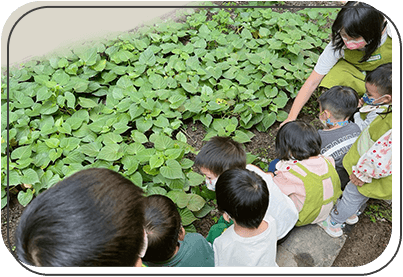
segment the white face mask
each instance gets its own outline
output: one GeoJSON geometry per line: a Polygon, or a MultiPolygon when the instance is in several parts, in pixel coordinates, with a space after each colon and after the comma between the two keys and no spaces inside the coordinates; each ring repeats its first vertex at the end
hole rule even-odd
{"type": "Polygon", "coordinates": [[[212,179],[211,180],[207,178],[206,179],[206,185],[209,190],[215,191],[215,189],[216,183],[218,178],[212,179]]]}

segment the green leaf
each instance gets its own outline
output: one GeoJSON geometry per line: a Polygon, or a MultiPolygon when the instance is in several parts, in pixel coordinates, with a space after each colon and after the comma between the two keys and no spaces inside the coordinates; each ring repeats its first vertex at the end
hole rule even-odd
{"type": "Polygon", "coordinates": [[[262,123],[266,131],[271,125],[273,125],[276,120],[276,114],[274,112],[270,112],[270,114],[265,113],[265,116],[263,118],[262,123]]]}
{"type": "Polygon", "coordinates": [[[17,196],[19,203],[25,207],[28,205],[33,198],[33,191],[30,189],[29,188],[26,192],[22,191],[19,192],[17,196]]]}
{"type": "Polygon", "coordinates": [[[159,168],[164,162],[164,158],[161,157],[156,155],[153,155],[150,159],[149,164],[151,169],[155,168],[159,168]]]}
{"type": "Polygon", "coordinates": [[[33,169],[29,168],[30,169],[23,170],[23,175],[20,181],[24,184],[33,184],[39,182],[39,178],[38,175],[33,169]]]}
{"type": "Polygon", "coordinates": [[[56,82],[58,84],[62,86],[66,85],[70,80],[70,76],[63,71],[65,70],[59,69],[53,75],[51,80],[56,82]]]}
{"type": "Polygon", "coordinates": [[[95,71],[101,72],[105,69],[106,65],[106,61],[107,62],[105,59],[103,59],[99,61],[92,67],[95,71]]]}
{"type": "Polygon", "coordinates": [[[88,98],[80,97],[79,96],[78,103],[79,105],[84,108],[93,108],[99,105],[93,100],[88,98]]]}
{"type": "Polygon", "coordinates": [[[198,211],[194,212],[194,215],[198,218],[202,218],[206,216],[208,214],[213,210],[214,210],[214,207],[209,205],[206,203],[203,207],[203,208],[198,211]]]}
{"type": "Polygon", "coordinates": [[[167,160],[166,162],[166,166],[162,166],[160,169],[161,174],[166,178],[171,179],[178,179],[183,177],[182,169],[180,163],[175,160],[167,160]]]}
{"type": "Polygon", "coordinates": [[[26,146],[24,146],[16,148],[16,149],[11,152],[11,159],[15,160],[16,159],[26,159],[30,157],[32,153],[32,146],[30,145],[26,146]]]}
{"type": "Polygon", "coordinates": [[[180,209],[179,212],[182,221],[182,225],[185,226],[189,225],[197,219],[193,214],[188,208],[183,208],[185,209],[180,209]]]}
{"type": "Polygon", "coordinates": [[[60,144],[60,140],[56,138],[51,138],[46,140],[45,139],[45,144],[50,148],[57,148],[59,145],[60,144]]]}
{"type": "Polygon", "coordinates": [[[183,83],[185,82],[181,83],[182,88],[186,90],[188,92],[194,94],[197,92],[197,88],[198,86],[197,84],[195,85],[191,83],[183,83]]]}
{"type": "Polygon", "coordinates": [[[84,61],[85,65],[90,66],[96,64],[97,58],[98,57],[97,50],[96,48],[91,48],[78,55],[79,58],[84,61]]]}
{"type": "Polygon", "coordinates": [[[201,175],[195,172],[192,171],[188,173],[187,176],[189,178],[190,186],[197,186],[203,183],[205,180],[204,176],[201,175]]]}
{"type": "Polygon", "coordinates": [[[254,136],[253,133],[250,133],[239,130],[236,130],[234,140],[240,143],[243,143],[250,142],[252,137],[254,136]]]}
{"type": "Polygon", "coordinates": [[[144,65],[153,66],[156,62],[156,58],[154,54],[154,53],[150,47],[145,50],[145,51],[141,53],[139,59],[139,63],[144,65]]]}
{"type": "Polygon", "coordinates": [[[39,101],[47,100],[48,98],[52,96],[53,92],[46,87],[44,86],[37,91],[36,100],[39,101]]]}
{"type": "Polygon", "coordinates": [[[289,114],[285,111],[282,110],[277,113],[277,117],[276,120],[280,122],[281,122],[287,119],[288,115],[289,114]]]}
{"type": "Polygon", "coordinates": [[[115,161],[120,159],[123,155],[123,153],[119,152],[120,148],[120,145],[116,144],[109,144],[102,148],[97,157],[97,159],[99,159],[109,161],[115,161]]]}
{"type": "Polygon", "coordinates": [[[136,130],[132,131],[131,135],[135,142],[141,143],[145,143],[148,142],[148,139],[143,133],[136,130]]]}
{"type": "Polygon", "coordinates": [[[127,75],[123,75],[125,76],[120,77],[116,84],[119,87],[123,89],[131,88],[133,87],[133,83],[127,75]]]}
{"type": "Polygon", "coordinates": [[[155,149],[160,150],[164,150],[172,148],[174,146],[174,142],[170,137],[163,135],[158,135],[154,136],[154,135],[150,137],[150,141],[154,143],[154,145],[155,149]]]}
{"type": "Polygon", "coordinates": [[[76,99],[73,93],[67,91],[66,93],[65,91],[65,97],[67,101],[67,106],[71,108],[75,108],[75,105],[76,99]]]}
{"type": "Polygon", "coordinates": [[[87,90],[89,83],[89,81],[78,77],[72,77],[70,80],[69,85],[68,83],[68,88],[72,87],[76,92],[84,92],[87,90]]]}
{"type": "Polygon", "coordinates": [[[138,118],[136,121],[136,126],[139,131],[144,133],[150,129],[153,125],[153,121],[152,118],[138,118]]]}
{"type": "Polygon", "coordinates": [[[198,211],[202,209],[206,202],[202,197],[196,194],[192,194],[187,205],[187,208],[192,211],[198,211]]]}
{"type": "Polygon", "coordinates": [[[208,128],[210,125],[213,119],[213,117],[209,114],[205,114],[200,116],[200,121],[208,128]]]}
{"type": "Polygon", "coordinates": [[[126,62],[130,59],[133,58],[134,55],[130,52],[126,50],[121,50],[117,52],[117,55],[121,62],[122,61],[126,62]]]}
{"type": "Polygon", "coordinates": [[[190,198],[190,194],[185,193],[184,191],[179,191],[173,190],[169,192],[165,195],[168,197],[180,208],[184,208],[186,207],[188,203],[190,198]]]}

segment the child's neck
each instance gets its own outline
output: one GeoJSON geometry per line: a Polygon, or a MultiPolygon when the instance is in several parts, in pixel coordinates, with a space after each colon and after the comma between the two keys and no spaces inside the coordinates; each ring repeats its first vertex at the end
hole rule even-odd
{"type": "Polygon", "coordinates": [[[237,234],[242,237],[253,237],[258,235],[264,232],[268,228],[268,224],[264,219],[259,226],[259,227],[255,229],[251,228],[248,228],[237,225],[239,224],[234,223],[234,229],[237,234]]]}
{"type": "Polygon", "coordinates": [[[339,125],[338,123],[346,122],[348,120],[340,120],[338,121],[334,121],[333,124],[335,125],[331,125],[327,124],[327,127],[324,129],[322,130],[327,131],[334,130],[342,127],[346,125],[345,124],[343,125],[339,125]]]}

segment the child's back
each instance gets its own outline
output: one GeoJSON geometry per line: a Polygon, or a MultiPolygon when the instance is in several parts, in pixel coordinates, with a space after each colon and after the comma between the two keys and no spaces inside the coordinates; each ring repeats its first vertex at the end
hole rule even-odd
{"type": "Polygon", "coordinates": [[[268,227],[264,232],[256,236],[250,237],[243,237],[237,234],[234,229],[234,225],[232,225],[220,236],[216,239],[213,245],[214,251],[216,253],[215,258],[215,266],[257,266],[274,267],[278,266],[276,263],[277,240],[276,229],[276,222],[270,215],[265,217],[268,227]]]}
{"type": "Polygon", "coordinates": [[[280,159],[276,166],[276,175],[273,179],[283,193],[289,196],[294,203],[299,213],[299,219],[296,225],[299,226],[319,222],[327,217],[337,199],[341,195],[340,180],[336,170],[333,158],[329,157],[327,158],[320,155],[321,138],[314,127],[301,121],[294,121],[287,123],[280,128],[276,138],[276,149],[279,155],[280,159]]]}
{"type": "Polygon", "coordinates": [[[224,233],[215,240],[213,246],[216,266],[277,266],[276,261],[277,229],[275,220],[270,216],[264,216],[269,204],[269,192],[267,186],[262,178],[257,174],[245,169],[233,169],[225,171],[218,179],[216,191],[217,203],[218,209],[224,212],[224,218],[228,221],[231,217],[234,222],[224,233]]]}
{"type": "Polygon", "coordinates": [[[299,219],[296,225],[299,226],[322,221],[327,217],[333,206],[335,200],[341,195],[339,179],[338,175],[334,167],[334,163],[333,159],[320,156],[318,158],[299,161],[295,160],[281,161],[277,164],[277,174],[273,179],[283,193],[289,196],[294,203],[299,213],[299,219]]]}

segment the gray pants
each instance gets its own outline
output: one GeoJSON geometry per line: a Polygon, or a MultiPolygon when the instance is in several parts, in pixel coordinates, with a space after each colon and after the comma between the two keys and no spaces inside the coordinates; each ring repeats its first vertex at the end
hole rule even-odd
{"type": "Polygon", "coordinates": [[[363,204],[367,202],[369,198],[361,194],[353,183],[349,182],[346,186],[343,192],[343,195],[340,201],[335,205],[334,209],[330,213],[332,221],[340,224],[344,223],[347,219],[358,211],[363,204]]]}

